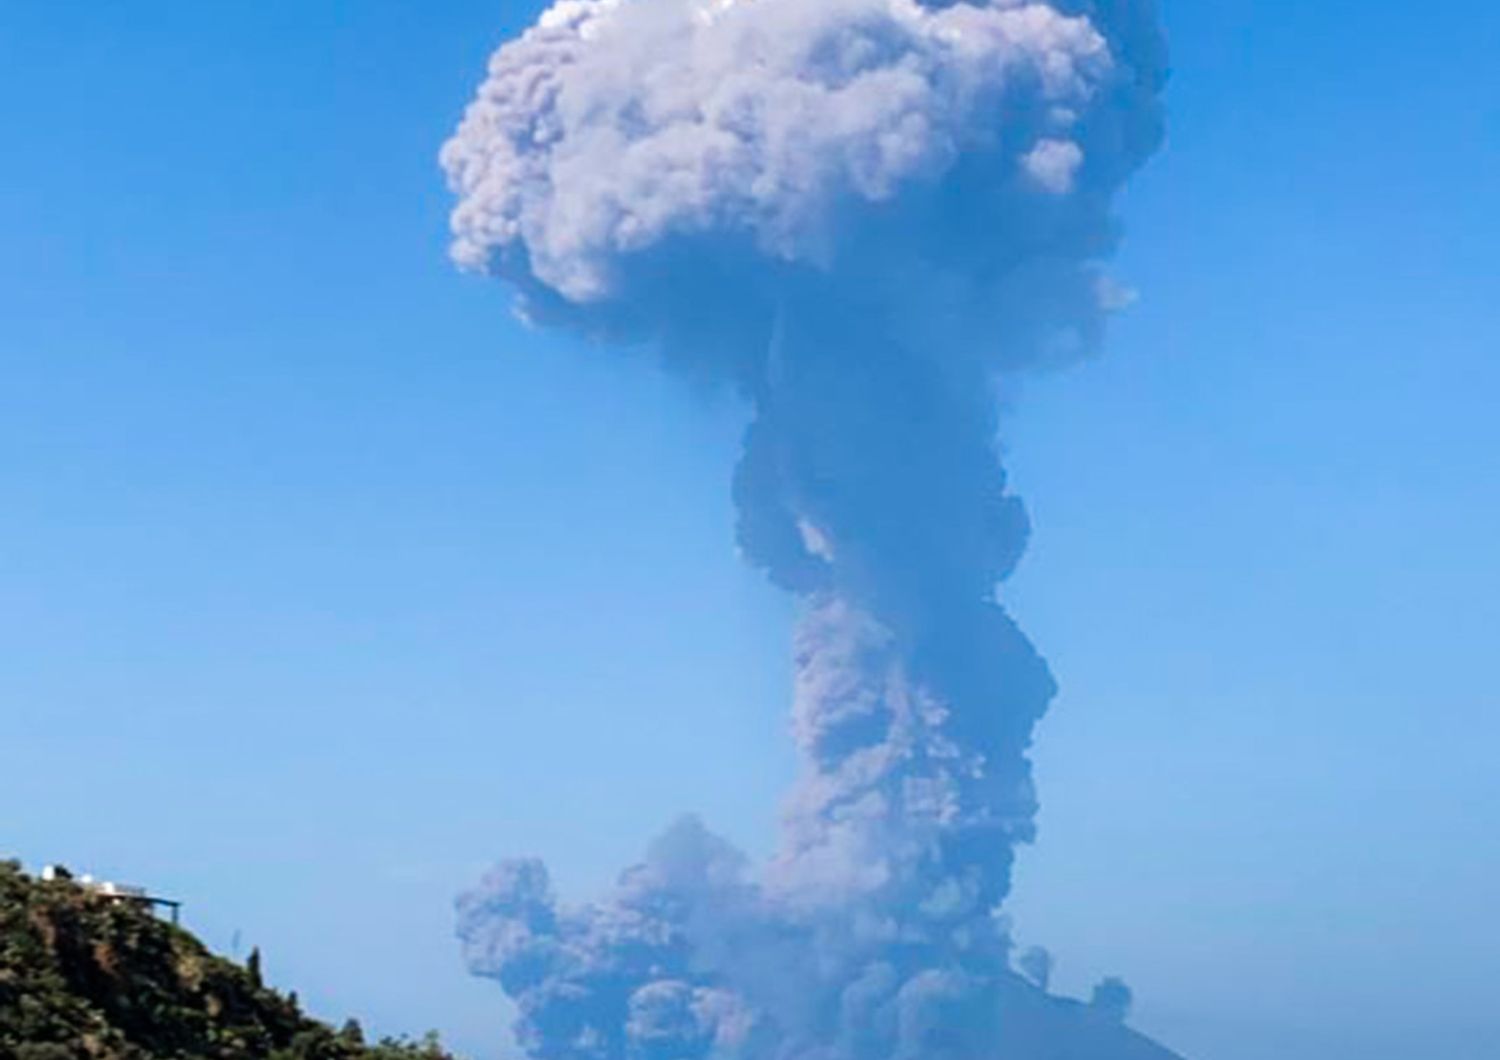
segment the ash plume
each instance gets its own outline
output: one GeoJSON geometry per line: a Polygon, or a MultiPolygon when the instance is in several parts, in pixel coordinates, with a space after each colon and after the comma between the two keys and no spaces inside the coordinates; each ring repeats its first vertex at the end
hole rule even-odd
{"type": "Polygon", "coordinates": [[[486,80],[441,158],[455,195],[453,258],[510,284],[524,318],[618,345],[651,344],[675,371],[735,387],[754,409],[733,484],[742,554],[806,603],[795,637],[793,729],[803,764],[777,854],[759,871],[692,819],[671,828],[605,900],[577,908],[559,905],[539,862],[506,862],[460,901],[460,932],[472,970],[497,979],[519,1007],[518,1039],[530,1055],[548,1060],[1005,1056],[1011,1033],[998,999],[1016,987],[999,908],[1008,891],[1016,846],[1032,840],[1037,804],[1026,750],[1055,688],[1046,664],[1003,609],[997,589],[1023,553],[1029,526],[998,461],[996,395],[1014,372],[1089,354],[1125,293],[1100,268],[1116,242],[1113,193],[1159,144],[1164,52],[1150,0],[558,0],[529,30],[494,53],[486,80]]]}

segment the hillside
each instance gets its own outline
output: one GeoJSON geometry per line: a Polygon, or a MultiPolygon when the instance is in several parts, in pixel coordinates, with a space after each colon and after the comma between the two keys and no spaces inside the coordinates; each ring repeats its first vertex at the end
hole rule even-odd
{"type": "Polygon", "coordinates": [[[1011,977],[1002,987],[1000,998],[1001,1011],[1008,1030],[1006,1060],[1184,1060],[1179,1055],[1127,1027],[1120,1019],[1102,1012],[1095,1006],[1051,995],[1019,977],[1011,977]]]}
{"type": "Polygon", "coordinates": [[[161,920],[143,908],[94,893],[69,880],[44,881],[27,876],[14,862],[0,862],[0,1060],[450,1060],[434,1042],[365,1044],[356,1024],[337,1032],[301,1013],[294,994],[286,996],[262,984],[255,961],[246,967],[213,954],[189,932],[161,920]]]}

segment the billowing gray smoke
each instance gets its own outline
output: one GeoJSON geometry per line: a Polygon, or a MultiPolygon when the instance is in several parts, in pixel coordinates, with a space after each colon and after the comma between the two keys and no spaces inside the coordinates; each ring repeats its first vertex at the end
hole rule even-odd
{"type": "Polygon", "coordinates": [[[997,601],[997,587],[1021,556],[1029,528],[997,462],[995,392],[1010,372],[1087,353],[1124,294],[1098,268],[1115,243],[1111,196],[1157,144],[1164,57],[1150,0],[559,0],[530,30],[495,53],[486,83],[441,158],[456,193],[454,258],[509,282],[525,317],[615,343],[653,344],[677,370],[735,386],[755,408],[734,484],[743,554],[806,602],[796,641],[794,729],[806,768],[790,799],[781,851],[761,872],[691,820],[669,831],[605,902],[560,908],[540,863],[508,862],[461,900],[461,932],[473,970],[498,979],[520,1007],[519,1040],[537,1058],[964,1057],[1005,1055],[1009,941],[995,913],[1008,891],[1015,845],[1031,840],[1036,806],[1026,749],[1055,688],[1046,666],[997,601]]]}

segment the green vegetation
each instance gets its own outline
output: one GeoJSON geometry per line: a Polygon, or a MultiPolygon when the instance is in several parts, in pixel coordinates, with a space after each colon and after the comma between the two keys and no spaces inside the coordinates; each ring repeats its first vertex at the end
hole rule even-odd
{"type": "Polygon", "coordinates": [[[158,919],[144,908],[98,895],[68,880],[42,881],[26,876],[14,862],[0,862],[0,1060],[451,1060],[432,1035],[418,1043],[388,1040],[368,1045],[354,1020],[338,1031],[304,1016],[295,999],[267,987],[260,981],[258,951],[250,969],[210,953],[191,933],[158,919]]]}

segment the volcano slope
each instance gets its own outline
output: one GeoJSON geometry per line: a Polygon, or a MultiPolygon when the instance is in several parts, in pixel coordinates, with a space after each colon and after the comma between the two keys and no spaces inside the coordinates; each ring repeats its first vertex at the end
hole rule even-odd
{"type": "Polygon", "coordinates": [[[29,877],[15,862],[0,862],[0,1060],[453,1060],[430,1038],[420,1043],[390,1040],[368,1045],[352,1020],[339,1032],[302,1014],[294,993],[284,995],[261,982],[257,956],[246,967],[214,954],[189,932],[157,918],[149,910],[101,895],[67,879],[45,881],[29,877]]]}

